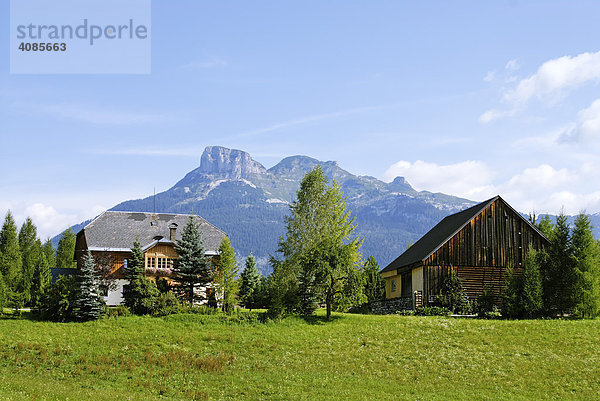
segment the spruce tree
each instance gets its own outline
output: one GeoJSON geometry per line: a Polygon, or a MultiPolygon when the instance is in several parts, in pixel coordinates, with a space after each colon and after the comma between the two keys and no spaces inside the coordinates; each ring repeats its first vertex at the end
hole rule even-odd
{"type": "Polygon", "coordinates": [[[3,275],[9,293],[12,294],[20,293],[22,281],[22,259],[19,247],[17,229],[14,219],[10,211],[6,215],[0,235],[0,271],[3,275]]]}
{"type": "Polygon", "coordinates": [[[126,279],[130,280],[144,274],[144,254],[141,248],[141,244],[136,240],[133,245],[133,248],[131,248],[131,255],[128,261],[127,265],[124,269],[124,274],[126,279]]]}
{"type": "Polygon", "coordinates": [[[41,251],[41,244],[37,236],[37,230],[31,219],[28,217],[21,227],[18,235],[19,247],[21,252],[22,264],[22,290],[26,304],[30,302],[34,275],[35,270],[39,262],[41,251]]]}
{"type": "Polygon", "coordinates": [[[0,271],[0,316],[3,315],[4,311],[4,306],[6,305],[7,297],[7,288],[2,274],[0,271]]]}
{"type": "Polygon", "coordinates": [[[44,295],[49,287],[51,279],[50,268],[44,253],[41,253],[40,257],[36,266],[33,277],[31,291],[31,306],[39,308],[44,295]]]}
{"type": "Polygon", "coordinates": [[[256,262],[254,257],[251,253],[246,260],[245,264],[245,268],[241,275],[241,281],[239,294],[244,306],[245,307],[251,309],[255,308],[256,299],[261,281],[261,276],[257,269],[256,262]]]}
{"type": "Polygon", "coordinates": [[[203,300],[193,289],[197,286],[205,286],[212,281],[213,276],[212,267],[210,263],[204,255],[204,248],[200,231],[194,220],[191,216],[182,233],[182,237],[177,243],[175,247],[178,257],[174,262],[173,272],[174,274],[173,280],[178,284],[178,289],[183,300],[193,304],[197,300],[203,300]]]}
{"type": "Polygon", "coordinates": [[[57,247],[56,258],[56,267],[61,268],[77,268],[77,263],[74,258],[74,254],[76,242],[76,236],[70,228],[65,231],[62,234],[57,247]]]}
{"type": "Polygon", "coordinates": [[[551,245],[549,251],[550,262],[548,267],[544,269],[543,280],[544,304],[548,313],[553,316],[571,312],[575,304],[575,296],[576,274],[574,261],[572,257],[571,236],[567,216],[561,211],[556,221],[551,237],[551,245]]]}
{"type": "Polygon", "coordinates": [[[364,290],[367,302],[371,302],[378,301],[385,298],[385,282],[381,275],[378,263],[372,255],[365,261],[363,268],[363,272],[365,279],[365,290],[364,290]]]}
{"type": "Polygon", "coordinates": [[[89,250],[83,258],[82,263],[77,276],[77,291],[73,309],[75,319],[79,321],[86,321],[98,319],[102,315],[104,303],[102,298],[99,294],[99,278],[97,273],[94,258],[89,250]]]}
{"type": "Polygon", "coordinates": [[[545,237],[550,240],[551,239],[554,227],[552,223],[551,222],[550,218],[547,214],[541,217],[539,222],[536,226],[545,237]]]}
{"type": "Polygon", "coordinates": [[[216,278],[215,283],[221,298],[223,311],[227,312],[232,310],[235,305],[235,296],[239,290],[238,267],[235,257],[235,253],[228,237],[225,236],[222,240],[219,249],[219,259],[216,268],[216,278]]]}
{"type": "Polygon", "coordinates": [[[572,238],[572,245],[575,268],[577,273],[575,314],[585,318],[595,318],[600,312],[600,250],[598,244],[593,235],[593,228],[589,217],[581,212],[575,220],[572,238]]]}
{"type": "Polygon", "coordinates": [[[57,267],[56,262],[56,252],[50,239],[47,239],[45,243],[43,244],[42,249],[42,253],[44,254],[47,263],[50,268],[54,268],[57,267]]]}
{"type": "Polygon", "coordinates": [[[543,256],[542,252],[539,252],[530,247],[525,259],[520,281],[520,293],[518,297],[523,315],[523,317],[530,318],[538,317],[543,308],[542,291],[542,285],[540,269],[540,260],[543,256]]]}
{"type": "Polygon", "coordinates": [[[507,318],[520,318],[523,314],[523,310],[521,301],[522,287],[522,278],[520,274],[516,274],[513,268],[509,267],[506,271],[506,279],[504,288],[502,292],[502,315],[507,318]]]}

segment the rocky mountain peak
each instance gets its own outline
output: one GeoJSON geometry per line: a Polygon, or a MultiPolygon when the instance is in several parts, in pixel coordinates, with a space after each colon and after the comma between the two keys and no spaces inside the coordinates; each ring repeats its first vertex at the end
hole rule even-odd
{"type": "Polygon", "coordinates": [[[199,170],[203,173],[223,176],[235,179],[245,178],[253,174],[263,174],[267,171],[264,166],[252,159],[249,153],[239,150],[226,148],[218,146],[207,146],[201,157],[201,161],[199,170]]]}

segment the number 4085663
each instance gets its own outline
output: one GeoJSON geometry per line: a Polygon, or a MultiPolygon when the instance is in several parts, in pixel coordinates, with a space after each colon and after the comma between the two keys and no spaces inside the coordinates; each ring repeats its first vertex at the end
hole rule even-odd
{"type": "Polygon", "coordinates": [[[64,52],[67,48],[66,43],[30,43],[22,42],[18,49],[22,51],[36,51],[43,52],[45,51],[50,52],[54,51],[55,52],[64,52]]]}

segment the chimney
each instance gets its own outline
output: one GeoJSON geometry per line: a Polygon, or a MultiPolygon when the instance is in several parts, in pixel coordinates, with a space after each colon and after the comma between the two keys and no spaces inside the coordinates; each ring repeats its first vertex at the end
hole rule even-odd
{"type": "Polygon", "coordinates": [[[170,235],[170,240],[171,242],[175,242],[176,240],[176,233],[177,227],[178,227],[176,223],[173,223],[169,225],[170,235]]]}

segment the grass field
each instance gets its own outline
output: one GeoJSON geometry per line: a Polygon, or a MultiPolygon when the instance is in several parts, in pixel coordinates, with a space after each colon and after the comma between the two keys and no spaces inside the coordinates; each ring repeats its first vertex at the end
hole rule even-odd
{"type": "Polygon", "coordinates": [[[175,315],[162,318],[140,317],[122,317],[81,324],[37,322],[23,319],[0,319],[0,400],[86,399],[101,400],[207,399],[344,400],[449,400],[600,399],[600,321],[539,320],[535,321],[493,321],[424,317],[378,316],[336,314],[334,321],[327,323],[318,318],[308,321],[298,318],[288,318],[279,323],[237,322],[227,321],[221,316],[175,315]]]}

